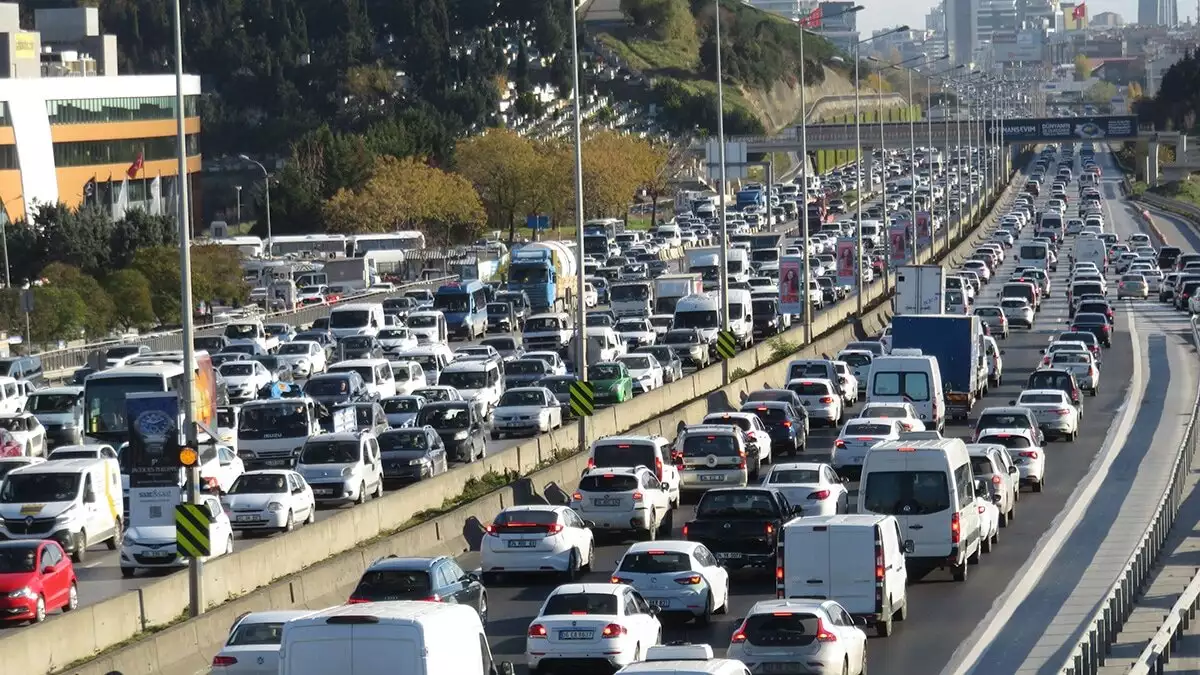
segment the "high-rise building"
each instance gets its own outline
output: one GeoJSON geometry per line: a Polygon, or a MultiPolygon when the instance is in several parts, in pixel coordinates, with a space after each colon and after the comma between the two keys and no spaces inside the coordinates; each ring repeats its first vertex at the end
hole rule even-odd
{"type": "Polygon", "coordinates": [[[925,21],[925,27],[927,31],[941,32],[945,30],[945,15],[943,7],[939,6],[935,6],[926,14],[925,21]]]}
{"type": "Polygon", "coordinates": [[[860,37],[857,27],[857,13],[848,11],[855,6],[855,2],[841,0],[820,2],[819,6],[823,18],[819,30],[824,36],[841,49],[848,53],[852,52],[860,37]]]}
{"type": "Polygon", "coordinates": [[[944,0],[943,8],[946,26],[944,39],[951,62],[956,65],[971,63],[973,55],[979,42],[978,31],[979,0],[944,0]]]}
{"type": "Polygon", "coordinates": [[[1138,24],[1174,27],[1178,25],[1178,9],[1177,0],[1138,0],[1138,24]]]}
{"type": "Polygon", "coordinates": [[[996,33],[1013,33],[1019,28],[1017,4],[1016,0],[980,0],[977,21],[977,35],[980,40],[991,40],[996,33]]]}

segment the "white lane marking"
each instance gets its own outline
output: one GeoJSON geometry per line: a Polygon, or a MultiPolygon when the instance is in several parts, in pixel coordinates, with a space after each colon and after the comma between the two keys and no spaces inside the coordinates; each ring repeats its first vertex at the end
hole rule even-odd
{"type": "Polygon", "coordinates": [[[941,675],[964,675],[972,670],[981,656],[992,644],[1011,619],[1017,609],[1037,585],[1054,557],[1077,526],[1102,484],[1128,436],[1144,393],[1142,355],[1140,339],[1134,315],[1142,312],[1129,312],[1128,326],[1133,352],[1132,381],[1124,401],[1106,435],[1106,441],[1089,469],[1087,482],[1078,486],[1071,496],[1069,506],[1057,516],[1051,527],[1040,539],[1033,553],[1015,574],[1012,580],[987,614],[989,621],[981,623],[953,654],[948,665],[941,671],[941,675]]]}

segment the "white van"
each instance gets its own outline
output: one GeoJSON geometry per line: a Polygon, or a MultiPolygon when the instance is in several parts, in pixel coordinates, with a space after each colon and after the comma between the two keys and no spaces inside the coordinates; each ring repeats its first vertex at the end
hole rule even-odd
{"type": "Polygon", "coordinates": [[[730,331],[734,333],[743,348],[747,348],[753,344],[752,295],[750,291],[742,289],[729,289],[728,293],[729,299],[729,321],[730,331]]]}
{"type": "Polygon", "coordinates": [[[1097,269],[1103,274],[1107,272],[1108,260],[1106,243],[1097,236],[1081,236],[1076,240],[1074,250],[1074,260],[1076,264],[1090,262],[1096,265],[1097,269]]]}
{"type": "Polygon", "coordinates": [[[499,357],[494,358],[461,360],[451,363],[441,373],[437,384],[456,388],[465,400],[474,401],[481,417],[487,417],[497,405],[504,390],[504,378],[499,357]]]}
{"type": "Polygon", "coordinates": [[[968,565],[979,564],[981,551],[981,522],[975,498],[970,458],[965,443],[958,438],[922,440],[905,438],[898,441],[886,441],[876,445],[868,452],[862,468],[857,512],[895,516],[904,536],[904,550],[908,553],[907,566],[920,571],[949,567],[955,581],[965,581],[968,575],[968,565]]]}
{"type": "Polygon", "coordinates": [[[67,459],[28,465],[14,469],[6,475],[0,494],[0,539],[17,540],[33,540],[52,539],[59,542],[76,563],[86,558],[86,548],[103,541],[111,552],[117,550],[121,542],[124,517],[120,469],[116,458],[102,459],[67,459]]]}
{"type": "Polygon", "coordinates": [[[872,363],[867,391],[867,403],[911,403],[926,427],[940,432],[944,429],[947,413],[943,385],[938,362],[935,357],[917,354],[909,355],[898,355],[894,354],[875,358],[872,363]]]}
{"type": "Polygon", "coordinates": [[[908,612],[906,591],[907,575],[903,537],[897,519],[889,515],[867,514],[841,514],[796,518],[784,525],[780,537],[783,549],[782,562],[776,572],[777,598],[822,598],[836,601],[853,617],[867,619],[875,628],[878,635],[885,637],[892,633],[893,619],[906,620],[908,612]]]}
{"type": "Polygon", "coordinates": [[[382,303],[350,303],[334,307],[329,314],[329,328],[334,337],[338,339],[349,336],[360,335],[376,336],[385,323],[383,307],[382,303]]]}
{"type": "Polygon", "coordinates": [[[417,348],[405,350],[397,354],[392,355],[393,359],[404,361],[412,361],[420,364],[425,373],[427,386],[433,386],[437,384],[441,373],[454,359],[453,353],[447,345],[439,343],[425,345],[417,348]]]}
{"type": "Polygon", "coordinates": [[[338,362],[328,367],[327,373],[348,372],[352,371],[360,374],[366,384],[367,391],[375,396],[377,400],[397,395],[395,378],[389,360],[381,358],[371,358],[367,359],[354,359],[338,362]]]}
{"type": "Polygon", "coordinates": [[[27,402],[26,389],[22,382],[8,376],[0,376],[0,413],[14,414],[22,412],[27,402]]]}
{"type": "Polygon", "coordinates": [[[1050,250],[1049,246],[1046,242],[1032,241],[1019,242],[1017,253],[1016,267],[1033,267],[1044,271],[1050,273],[1050,250]]]}
{"type": "Polygon", "coordinates": [[[281,638],[279,675],[376,675],[380,673],[403,673],[407,675],[494,675],[511,671],[511,665],[495,663],[478,612],[468,605],[415,601],[386,601],[331,607],[285,623],[281,638]]]}

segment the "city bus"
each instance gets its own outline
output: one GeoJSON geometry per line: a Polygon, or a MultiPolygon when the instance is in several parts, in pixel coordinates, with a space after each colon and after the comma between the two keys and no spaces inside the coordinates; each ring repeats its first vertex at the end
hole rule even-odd
{"type": "MultiPolygon", "coordinates": [[[[129,422],[126,416],[126,396],[135,393],[179,392],[182,398],[183,374],[182,352],[153,352],[131,359],[130,364],[102,371],[88,376],[84,384],[84,443],[107,443],[116,448],[129,440],[129,422]]],[[[216,376],[209,353],[198,350],[195,354],[195,373],[192,396],[194,419],[201,427],[216,430],[216,376]]]]}

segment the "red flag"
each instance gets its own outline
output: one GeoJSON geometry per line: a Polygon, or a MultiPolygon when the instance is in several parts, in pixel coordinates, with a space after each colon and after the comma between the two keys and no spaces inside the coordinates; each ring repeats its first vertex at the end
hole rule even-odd
{"type": "Polygon", "coordinates": [[[134,179],[143,168],[144,166],[144,158],[143,153],[139,152],[135,160],[127,170],[127,175],[130,179],[134,179]]]}
{"type": "Polygon", "coordinates": [[[1086,16],[1086,3],[1082,3],[1074,7],[1072,15],[1073,19],[1078,20],[1083,20],[1086,16]]]}
{"type": "Polygon", "coordinates": [[[800,25],[804,28],[818,28],[821,24],[823,16],[822,8],[819,4],[806,18],[801,20],[800,25]]]}

